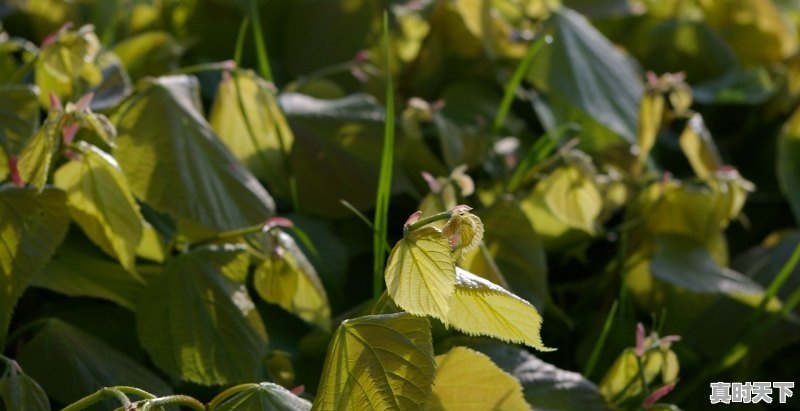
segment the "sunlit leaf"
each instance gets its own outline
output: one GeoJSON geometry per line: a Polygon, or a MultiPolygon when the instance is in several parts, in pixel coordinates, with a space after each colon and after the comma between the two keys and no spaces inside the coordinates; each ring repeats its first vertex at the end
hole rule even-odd
{"type": "Polygon", "coordinates": [[[329,346],[318,394],[314,402],[314,410],[365,410],[369,409],[392,410],[417,410],[425,408],[430,398],[435,371],[430,325],[426,319],[402,313],[360,317],[344,321],[336,331],[329,346]]]}
{"type": "Polygon", "coordinates": [[[389,295],[404,310],[415,315],[429,315],[446,322],[450,305],[449,301],[455,290],[456,271],[448,239],[437,229],[430,227],[424,227],[414,231],[395,245],[390,254],[385,272],[385,278],[389,295]]]}
{"type": "Polygon", "coordinates": [[[174,76],[155,79],[124,107],[117,120],[118,140],[114,154],[132,187],[134,193],[158,210],[208,230],[229,230],[261,223],[273,214],[274,204],[271,197],[256,180],[221,143],[201,114],[197,79],[186,76],[174,76]]]}
{"type": "Polygon", "coordinates": [[[608,400],[619,401],[635,396],[642,392],[642,375],[648,385],[660,375],[662,383],[673,383],[677,377],[678,365],[675,353],[670,348],[661,348],[648,350],[643,357],[639,360],[636,355],[633,348],[628,348],[619,356],[603,378],[599,385],[600,391],[608,400]],[[640,368],[639,361],[641,361],[642,369],[640,376],[640,368]]]}
{"type": "Polygon", "coordinates": [[[79,399],[104,387],[122,385],[135,386],[155,394],[166,395],[171,394],[171,388],[155,374],[121,352],[94,336],[61,320],[49,319],[39,330],[33,338],[24,345],[20,354],[19,361],[25,371],[38,382],[52,398],[63,403],[70,403],[79,399]]]}
{"type": "Polygon", "coordinates": [[[299,397],[277,384],[267,382],[263,382],[259,384],[253,384],[249,387],[231,396],[209,411],[307,411],[311,409],[311,402],[299,397]]]}
{"type": "Polygon", "coordinates": [[[1,85],[0,90],[0,145],[5,151],[6,155],[18,155],[26,143],[34,134],[39,126],[39,108],[37,98],[38,91],[35,87],[27,85],[1,85]]]}
{"type": "Polygon", "coordinates": [[[66,31],[57,35],[53,42],[42,48],[36,61],[35,80],[36,84],[41,90],[39,101],[42,106],[50,108],[50,94],[53,93],[63,101],[77,100],[79,90],[86,85],[91,86],[99,85],[102,80],[101,72],[94,62],[100,49],[100,43],[91,25],[86,25],[75,31],[66,31]]]}
{"type": "Polygon", "coordinates": [[[637,138],[638,149],[637,156],[637,167],[641,168],[646,162],[650,152],[656,141],[657,136],[661,126],[665,105],[665,101],[660,92],[654,91],[647,91],[642,97],[640,104],[638,121],[637,138]]]}
{"type": "Polygon", "coordinates": [[[570,227],[582,230],[590,234],[596,232],[595,223],[602,210],[602,198],[596,185],[592,179],[586,175],[576,166],[568,165],[557,169],[539,183],[544,196],[544,201],[551,213],[570,227]]]}
{"type": "Polygon", "coordinates": [[[257,265],[254,276],[254,284],[257,292],[265,301],[279,305],[285,309],[294,313],[308,322],[314,323],[325,329],[330,329],[330,308],[325,290],[314,268],[300,249],[292,237],[280,231],[277,235],[277,242],[267,256],[257,265]]]}
{"type": "Polygon", "coordinates": [[[13,309],[17,301],[27,286],[31,278],[50,258],[65,235],[69,222],[65,196],[63,192],[53,189],[48,189],[39,194],[32,190],[12,188],[3,185],[0,189],[0,241],[0,291],[0,344],[4,341],[13,309]]]}
{"type": "Polygon", "coordinates": [[[700,115],[695,113],[689,120],[680,136],[679,141],[681,148],[689,161],[696,175],[702,179],[708,178],[713,173],[720,168],[723,164],[714,142],[700,115]]]}
{"type": "Polygon", "coordinates": [[[128,271],[135,273],[135,254],[142,237],[142,217],[128,183],[114,158],[95,147],[88,144],[79,144],[80,158],[66,163],[54,174],[54,182],[56,186],[66,191],[69,209],[73,220],[80,226],[89,238],[108,254],[117,258],[128,271]]]}
{"type": "Polygon", "coordinates": [[[650,264],[650,268],[654,276],[666,282],[695,292],[708,293],[730,293],[753,294],[762,292],[763,288],[751,279],[735,271],[721,266],[713,260],[709,252],[705,250],[704,245],[691,238],[673,235],[660,235],[655,238],[657,249],[650,264]]]}
{"type": "Polygon", "coordinates": [[[119,58],[126,70],[134,80],[147,76],[159,76],[174,68],[181,51],[177,43],[169,33],[162,31],[149,31],[127,38],[114,46],[113,51],[119,58]]]}
{"type": "Polygon", "coordinates": [[[519,381],[501,369],[485,355],[465,347],[455,347],[446,354],[436,356],[436,377],[434,381],[433,396],[431,403],[431,410],[531,410],[530,406],[524,399],[519,381]]]}
{"type": "Polygon", "coordinates": [[[162,275],[150,283],[141,300],[137,313],[139,336],[143,346],[150,354],[155,364],[170,374],[192,382],[207,385],[219,385],[256,380],[261,376],[260,361],[266,350],[267,336],[261,319],[243,284],[235,282],[229,278],[241,277],[247,266],[247,259],[243,249],[228,246],[224,248],[205,247],[175,257],[169,261],[162,275]]]}
{"type": "Polygon", "coordinates": [[[540,333],[542,317],[530,303],[493,283],[457,267],[455,291],[449,302],[450,309],[445,323],[469,335],[480,335],[489,336],[508,342],[521,343],[533,348],[544,351],[553,350],[543,345],[540,333]]]}
{"type": "Polygon", "coordinates": [[[0,379],[0,394],[6,410],[45,411],[51,411],[50,404],[46,394],[39,384],[19,369],[16,363],[8,364],[5,372],[0,379]]]}
{"type": "Polygon", "coordinates": [[[20,152],[18,165],[20,175],[23,181],[32,185],[41,191],[47,182],[53,158],[56,154],[60,144],[60,129],[62,121],[62,115],[51,115],[37,131],[35,135],[31,138],[20,152]]]}

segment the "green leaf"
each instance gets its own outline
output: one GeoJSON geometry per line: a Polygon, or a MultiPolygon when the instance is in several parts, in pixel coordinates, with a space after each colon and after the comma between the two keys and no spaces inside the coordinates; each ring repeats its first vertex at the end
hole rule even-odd
{"type": "MultiPolygon", "coordinates": [[[[117,262],[95,247],[84,237],[80,235],[70,235],[61,247],[57,249],[54,256],[31,280],[31,286],[41,287],[70,296],[85,296],[104,299],[115,303],[130,310],[135,310],[140,296],[146,287],[146,283],[139,278],[133,276],[117,262]]],[[[139,265],[136,270],[142,278],[151,281],[159,275],[162,267],[151,265],[139,265]]]]}
{"type": "Polygon", "coordinates": [[[8,156],[17,156],[26,143],[35,133],[39,125],[39,107],[37,99],[37,90],[33,85],[0,85],[0,145],[8,156]]]}
{"type": "Polygon", "coordinates": [[[609,369],[599,385],[600,392],[609,400],[619,401],[639,395],[643,389],[641,380],[642,376],[649,386],[659,375],[663,384],[675,382],[679,370],[679,366],[676,354],[670,348],[663,348],[648,350],[640,360],[632,347],[624,350],[609,369]],[[641,376],[639,360],[642,365],[641,376]]]}
{"type": "Polygon", "coordinates": [[[430,410],[531,410],[530,406],[524,399],[521,386],[518,380],[501,369],[495,364],[486,355],[464,347],[455,347],[446,354],[436,356],[436,377],[434,381],[433,396],[430,410]]]}
{"type": "Polygon", "coordinates": [[[757,294],[763,292],[763,288],[751,279],[735,271],[721,266],[714,261],[704,245],[689,237],[677,235],[659,235],[655,237],[657,249],[650,264],[652,274],[663,281],[696,292],[704,293],[741,294],[757,294]]]}
{"type": "Polygon", "coordinates": [[[75,147],[80,153],[80,158],[64,164],[54,175],[54,184],[66,192],[70,215],[92,241],[108,254],[116,258],[130,272],[135,274],[136,249],[141,241],[143,232],[142,219],[138,206],[128,183],[114,158],[94,146],[81,142],[75,147]]]}
{"type": "Polygon", "coordinates": [[[448,240],[439,230],[432,227],[424,227],[412,232],[396,244],[390,254],[385,272],[385,278],[389,295],[404,310],[415,315],[429,315],[446,322],[448,317],[449,301],[455,290],[455,267],[448,240]]]}
{"type": "Polygon", "coordinates": [[[696,175],[702,179],[706,179],[712,176],[723,164],[715,144],[700,114],[694,114],[689,120],[679,138],[679,143],[683,152],[689,161],[696,175]]]}
{"type": "Polygon", "coordinates": [[[777,171],[782,190],[786,196],[793,212],[796,222],[800,222],[800,162],[796,160],[800,158],[800,108],[792,114],[783,127],[778,140],[777,159],[777,171]]]}
{"type": "Polygon", "coordinates": [[[369,409],[392,410],[415,410],[424,409],[430,398],[435,369],[430,328],[428,320],[405,313],[366,316],[344,321],[336,331],[329,346],[318,394],[314,402],[313,410],[365,410],[369,409]]]}
{"type": "Polygon", "coordinates": [[[354,121],[383,122],[385,117],[385,110],[375,98],[368,94],[358,93],[332,100],[320,99],[300,93],[287,92],[280,94],[278,101],[281,107],[288,117],[296,119],[309,119],[343,121],[354,121]]]}
{"type": "Polygon", "coordinates": [[[150,283],[141,300],[137,314],[139,336],[142,344],[157,365],[170,374],[188,381],[206,385],[219,385],[257,380],[262,374],[260,362],[266,351],[267,337],[262,321],[244,285],[230,279],[246,275],[247,257],[242,248],[227,246],[222,248],[208,247],[194,250],[171,259],[160,277],[150,283]]]}
{"type": "Polygon", "coordinates": [[[35,135],[31,138],[20,152],[18,165],[20,175],[24,182],[29,183],[41,191],[47,182],[53,159],[60,145],[60,135],[63,117],[60,113],[49,116],[42,126],[38,129],[35,135]]]}
{"type": "Polygon", "coordinates": [[[274,204],[271,197],[258,182],[221,143],[201,114],[197,79],[186,76],[172,76],[155,79],[123,108],[117,119],[117,146],[114,153],[127,177],[135,194],[160,211],[210,231],[226,231],[262,223],[274,213],[274,204]]]}
{"type": "Polygon", "coordinates": [[[66,234],[69,220],[64,193],[54,189],[47,189],[38,195],[33,190],[13,188],[4,185],[0,190],[0,219],[3,227],[0,233],[0,345],[3,344],[14,306],[27,286],[30,279],[49,259],[66,234]]]}
{"type": "Polygon", "coordinates": [[[455,292],[449,302],[450,308],[445,325],[450,325],[458,330],[470,335],[483,335],[492,337],[508,342],[521,343],[541,351],[550,351],[554,349],[545,347],[539,332],[542,327],[542,317],[530,303],[520,298],[499,286],[460,268],[456,268],[456,277],[455,292]]]}
{"type": "Polygon", "coordinates": [[[325,290],[314,268],[291,236],[283,232],[278,232],[275,243],[271,249],[267,250],[268,254],[256,268],[254,276],[254,285],[259,295],[267,302],[277,304],[307,321],[318,325],[324,329],[330,329],[330,308],[325,290]]]}
{"type": "Polygon", "coordinates": [[[225,76],[219,86],[210,114],[210,123],[214,130],[229,149],[255,176],[267,182],[274,191],[288,195],[289,191],[285,160],[292,147],[294,137],[276,101],[275,93],[265,81],[258,77],[250,70],[225,76]]]}
{"type": "Polygon", "coordinates": [[[577,120],[582,124],[596,121],[608,136],[596,135],[582,141],[589,147],[599,148],[609,144],[624,141],[631,143],[636,141],[636,122],[642,89],[637,70],[633,63],[581,15],[565,7],[561,7],[552,13],[547,21],[546,34],[552,36],[552,43],[545,46],[533,62],[527,78],[542,92],[556,119],[556,125],[569,120],[577,120]]]}
{"type": "Polygon", "coordinates": [[[696,85],[692,89],[692,97],[698,102],[708,105],[760,105],[776,94],[780,87],[772,78],[768,70],[764,66],[752,69],[732,69],[722,76],[696,85]]]}
{"type": "Polygon", "coordinates": [[[277,384],[267,382],[263,382],[258,384],[253,384],[249,387],[231,396],[223,401],[217,406],[209,409],[211,411],[307,411],[311,409],[311,402],[299,397],[277,384]]]}
{"type": "Polygon", "coordinates": [[[90,334],[65,322],[55,319],[48,319],[31,340],[23,347],[18,361],[30,376],[36,379],[53,399],[66,404],[73,402],[104,387],[123,385],[135,386],[158,395],[167,395],[172,393],[170,387],[156,375],[105,342],[90,334]]]}
{"type": "Polygon", "coordinates": [[[0,381],[0,396],[3,400],[6,410],[37,411],[50,411],[51,409],[47,395],[37,382],[23,372],[19,368],[15,362],[10,362],[0,381]]]}
{"type": "Polygon", "coordinates": [[[542,187],[537,187],[537,192],[542,192],[544,203],[552,214],[558,219],[570,227],[592,234],[596,232],[595,224],[602,210],[603,201],[595,182],[575,165],[568,165],[557,169],[539,183],[542,187]]]}
{"type": "Polygon", "coordinates": [[[54,94],[62,101],[70,101],[75,100],[79,97],[78,93],[87,86],[95,86],[101,83],[102,77],[99,67],[94,63],[100,48],[100,43],[91,25],[85,25],[77,30],[59,33],[53,42],[42,48],[36,61],[35,80],[36,84],[41,90],[39,97],[40,104],[45,107],[50,108],[50,94],[54,94]]]}
{"type": "Polygon", "coordinates": [[[658,90],[649,90],[641,97],[638,120],[637,137],[638,150],[636,160],[636,172],[640,172],[646,162],[651,150],[655,143],[662,124],[662,120],[665,110],[665,99],[658,90]]]}
{"type": "Polygon", "coordinates": [[[181,52],[179,46],[169,33],[162,31],[148,31],[137,35],[126,38],[117,44],[112,50],[118,57],[132,79],[136,80],[148,76],[159,76],[176,67],[177,60],[181,52]]]}

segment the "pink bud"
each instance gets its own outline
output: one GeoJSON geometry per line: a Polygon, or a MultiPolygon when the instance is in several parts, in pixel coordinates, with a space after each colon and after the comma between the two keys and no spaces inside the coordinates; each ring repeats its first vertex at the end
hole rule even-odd
{"type": "Polygon", "coordinates": [[[654,405],[658,400],[666,395],[670,392],[675,388],[675,383],[670,383],[654,391],[644,400],[643,405],[643,409],[648,409],[654,405]]]}
{"type": "Polygon", "coordinates": [[[462,214],[471,210],[472,210],[472,207],[465,205],[461,204],[463,205],[457,205],[451,209],[452,214],[453,213],[462,214]]]}
{"type": "Polygon", "coordinates": [[[441,186],[434,176],[429,173],[425,171],[422,171],[421,174],[422,178],[425,180],[428,185],[431,192],[434,193],[439,193],[441,190],[441,186]]]}
{"type": "Polygon", "coordinates": [[[227,60],[223,62],[222,61],[222,65],[225,70],[235,70],[237,67],[237,65],[235,61],[233,60],[227,60]]]}
{"type": "Polygon", "coordinates": [[[268,231],[270,229],[274,227],[279,227],[288,228],[295,227],[292,221],[284,217],[275,216],[277,217],[272,217],[267,220],[264,225],[264,231],[268,231]]]}
{"type": "Polygon", "coordinates": [[[94,92],[90,92],[83,96],[76,102],[75,106],[76,110],[80,112],[86,110],[89,106],[94,96],[94,92]]]}
{"type": "Polygon", "coordinates": [[[635,352],[636,356],[640,357],[644,355],[645,349],[645,331],[644,327],[641,323],[637,323],[636,334],[636,341],[635,352]]]}
{"type": "Polygon", "coordinates": [[[51,109],[53,109],[58,111],[62,111],[63,107],[61,102],[59,98],[55,93],[51,91],[49,95],[51,109]]]}
{"type": "Polygon", "coordinates": [[[370,57],[370,51],[368,50],[362,50],[355,54],[353,61],[356,63],[360,63],[368,61],[370,57]]]}
{"type": "Polygon", "coordinates": [[[295,387],[290,390],[293,394],[298,395],[300,395],[304,393],[305,386],[304,385],[300,385],[295,387]]]}
{"type": "Polygon", "coordinates": [[[422,211],[417,211],[415,212],[409,216],[404,225],[404,227],[407,227],[416,222],[417,222],[422,214],[422,211]]]}
{"type": "Polygon", "coordinates": [[[19,187],[24,187],[24,182],[20,174],[18,166],[18,160],[16,156],[8,156],[8,166],[10,170],[12,182],[13,182],[14,186],[19,187]]]}
{"type": "Polygon", "coordinates": [[[80,127],[79,123],[74,123],[63,127],[62,131],[63,137],[63,144],[67,145],[71,144],[76,134],[80,127]]]}
{"type": "Polygon", "coordinates": [[[670,344],[681,340],[681,336],[677,335],[668,335],[670,336],[665,336],[660,339],[661,344],[670,344]]]}

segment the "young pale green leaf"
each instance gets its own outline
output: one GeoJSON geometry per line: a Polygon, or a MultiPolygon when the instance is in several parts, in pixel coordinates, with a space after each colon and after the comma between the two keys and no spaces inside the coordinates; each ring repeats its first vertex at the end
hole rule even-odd
{"type": "Polygon", "coordinates": [[[407,313],[396,313],[361,317],[344,321],[336,331],[329,346],[318,394],[314,402],[313,410],[418,410],[426,407],[430,399],[435,370],[430,326],[427,320],[407,313]]]}
{"type": "Polygon", "coordinates": [[[651,150],[655,143],[661,126],[665,108],[665,100],[659,91],[653,90],[649,90],[643,94],[640,102],[638,122],[637,137],[638,150],[636,160],[636,171],[640,171],[646,162],[651,150]]]}
{"type": "Polygon", "coordinates": [[[277,304],[307,321],[318,325],[326,330],[330,328],[330,308],[326,292],[314,268],[291,236],[283,232],[278,232],[276,246],[280,251],[271,250],[270,255],[257,266],[254,275],[254,284],[257,292],[267,302],[277,304]]]}
{"type": "Polygon", "coordinates": [[[279,193],[288,194],[285,158],[290,153],[294,138],[286,120],[278,107],[275,95],[266,82],[258,77],[251,70],[224,77],[219,86],[210,114],[210,124],[233,154],[257,177],[265,181],[279,193]]]}
{"type": "Polygon", "coordinates": [[[311,408],[311,402],[299,397],[277,384],[267,382],[263,382],[258,384],[253,384],[247,388],[229,397],[220,403],[215,407],[209,409],[209,411],[309,411],[311,408]]]}
{"type": "Polygon", "coordinates": [[[122,385],[134,386],[159,395],[171,395],[171,388],[155,374],[121,352],[94,336],[61,320],[49,319],[39,330],[33,338],[24,345],[20,354],[19,361],[25,371],[38,382],[52,398],[62,403],[71,403],[104,387],[122,385]]]}
{"type": "Polygon", "coordinates": [[[720,266],[712,257],[706,249],[704,245],[691,238],[678,235],[657,235],[655,239],[657,248],[650,265],[650,269],[653,275],[663,281],[698,293],[749,294],[757,294],[763,292],[763,288],[750,278],[728,268],[720,266]]]}
{"type": "Polygon", "coordinates": [[[54,256],[30,281],[31,286],[40,287],[69,296],[85,296],[108,300],[133,311],[147,284],[141,279],[151,281],[159,275],[162,269],[159,265],[138,265],[137,271],[141,278],[135,277],[117,262],[95,247],[85,237],[78,235],[69,235],[64,243],[56,251],[54,256]]]}
{"type": "Polygon", "coordinates": [[[449,301],[449,313],[444,323],[470,335],[479,335],[490,336],[508,342],[521,343],[533,348],[544,351],[554,350],[543,345],[540,333],[542,318],[536,309],[528,302],[497,285],[460,268],[456,268],[455,291],[449,301]]]}
{"type": "Polygon", "coordinates": [[[47,181],[53,158],[56,154],[60,144],[60,127],[62,118],[60,114],[50,116],[45,122],[37,131],[35,135],[31,138],[20,152],[18,165],[20,175],[23,181],[32,185],[40,191],[43,189],[47,181]]]}
{"type": "Polygon", "coordinates": [[[791,116],[784,126],[779,137],[777,153],[777,167],[778,175],[781,187],[787,198],[795,218],[795,222],[800,222],[800,162],[796,160],[800,157],[800,109],[797,109],[791,116]]]}
{"type": "Polygon", "coordinates": [[[575,165],[568,165],[554,170],[547,178],[540,182],[543,195],[544,202],[553,215],[570,227],[582,230],[590,234],[596,233],[595,223],[602,210],[603,202],[597,186],[591,178],[587,176],[575,165]]]}
{"type": "Polygon", "coordinates": [[[271,196],[236,159],[219,140],[201,114],[197,79],[186,76],[172,76],[155,79],[123,108],[116,121],[118,135],[115,155],[127,177],[135,194],[160,211],[209,231],[225,231],[262,223],[274,213],[274,204],[271,196]]]}
{"type": "Polygon", "coordinates": [[[5,151],[7,155],[12,156],[18,155],[26,143],[35,133],[39,125],[39,107],[37,99],[37,90],[33,85],[0,85],[0,145],[5,151]]]}
{"type": "Polygon", "coordinates": [[[430,409],[436,411],[440,410],[467,411],[500,410],[531,410],[531,406],[525,401],[520,383],[515,377],[507,373],[500,368],[486,355],[465,347],[454,347],[448,353],[436,356],[436,376],[434,381],[433,394],[430,409]]]}
{"type": "Polygon", "coordinates": [[[142,218],[136,201],[128,183],[114,158],[94,146],[79,142],[80,158],[63,165],[54,175],[54,184],[66,192],[71,217],[82,229],[87,236],[104,251],[118,260],[125,269],[132,273],[136,272],[135,265],[136,251],[143,234],[142,218]]]}
{"type": "Polygon", "coordinates": [[[35,64],[35,83],[42,91],[39,96],[40,105],[50,108],[50,94],[54,94],[63,101],[78,99],[76,93],[84,86],[95,86],[101,84],[102,76],[99,67],[95,64],[95,60],[100,50],[100,43],[91,25],[86,25],[75,31],[66,31],[58,34],[54,41],[42,48],[35,64]]]}
{"type": "Polygon", "coordinates": [[[151,30],[123,39],[113,47],[114,54],[118,56],[125,69],[134,80],[147,76],[160,76],[175,68],[179,56],[181,52],[179,44],[168,32],[155,30],[151,30]]]}
{"type": "Polygon", "coordinates": [[[0,231],[0,347],[3,344],[14,306],[27,286],[31,278],[50,258],[66,234],[69,222],[65,196],[63,192],[53,189],[47,189],[38,195],[34,190],[13,188],[4,185],[0,190],[0,219],[4,228],[0,231]]]}
{"type": "Polygon", "coordinates": [[[449,301],[454,292],[456,278],[455,265],[448,240],[439,230],[432,227],[424,227],[412,232],[396,244],[390,254],[385,272],[385,279],[389,295],[404,310],[415,315],[429,315],[446,322],[448,317],[449,301]]]}
{"type": "Polygon", "coordinates": [[[680,136],[679,141],[682,150],[689,161],[695,173],[699,178],[704,179],[708,178],[723,165],[720,155],[712,138],[709,131],[706,127],[700,114],[694,114],[689,120],[680,136]]]}
{"type": "Polygon", "coordinates": [[[592,139],[584,139],[584,144],[599,147],[624,141],[632,143],[636,140],[636,122],[642,89],[637,70],[633,63],[581,15],[565,7],[561,7],[552,13],[546,22],[548,33],[552,38],[552,42],[541,49],[533,62],[527,77],[536,87],[546,95],[546,101],[557,121],[553,125],[569,121],[577,121],[584,126],[584,131],[591,128],[597,129],[592,139]]]}
{"type": "Polygon", "coordinates": [[[0,394],[6,410],[43,411],[51,411],[50,403],[46,394],[36,381],[24,373],[18,367],[15,363],[10,363],[5,372],[0,379],[0,394]]]}
{"type": "MultiPolygon", "coordinates": [[[[636,396],[643,391],[639,367],[639,361],[633,348],[624,350],[609,369],[599,385],[600,391],[607,400],[617,399],[622,400],[636,396]]],[[[662,383],[668,383],[675,382],[679,370],[679,366],[676,354],[670,348],[661,348],[647,351],[641,359],[643,377],[647,384],[653,382],[657,376],[661,376],[662,383]]]]}
{"type": "Polygon", "coordinates": [[[137,312],[138,333],[143,346],[151,356],[155,364],[170,374],[188,381],[206,385],[221,385],[258,379],[261,374],[260,361],[267,348],[267,336],[261,319],[243,284],[230,280],[245,275],[247,267],[247,256],[243,248],[228,246],[199,248],[171,259],[160,277],[151,282],[141,299],[137,312]]]}

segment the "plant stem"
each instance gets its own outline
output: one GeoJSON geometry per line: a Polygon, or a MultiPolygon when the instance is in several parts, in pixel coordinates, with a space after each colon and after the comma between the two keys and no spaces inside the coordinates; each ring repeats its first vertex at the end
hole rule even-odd
{"type": "Polygon", "coordinates": [[[211,71],[221,71],[231,69],[231,65],[230,61],[223,61],[221,62],[216,62],[204,63],[183,67],[170,71],[169,75],[170,74],[191,74],[200,72],[211,71]]]}
{"type": "Polygon", "coordinates": [[[142,408],[142,411],[147,411],[154,407],[173,405],[182,406],[198,411],[205,411],[206,407],[199,401],[192,397],[185,395],[171,395],[173,396],[161,397],[147,401],[142,408]]]}
{"type": "Polygon", "coordinates": [[[241,59],[243,51],[243,47],[246,33],[249,26],[249,17],[245,16],[242,21],[237,37],[233,60],[236,64],[237,68],[241,66],[241,59]]]}
{"type": "Polygon", "coordinates": [[[583,375],[588,378],[593,372],[613,324],[616,314],[618,306],[618,300],[615,300],[605,320],[601,333],[585,367],[583,375]]]}
{"type": "MultiPolygon", "coordinates": [[[[110,397],[116,398],[122,405],[127,410],[131,405],[131,403],[127,396],[117,387],[105,387],[73,403],[62,409],[62,411],[75,411],[82,410],[98,402],[110,397]]],[[[135,390],[150,395],[149,393],[130,387],[123,387],[127,390],[135,390]]]]}
{"type": "Polygon", "coordinates": [[[419,220],[414,223],[404,227],[404,234],[407,234],[416,230],[424,226],[434,222],[443,220],[448,219],[452,217],[452,211],[446,211],[439,213],[419,220]]]}
{"type": "Polygon", "coordinates": [[[254,39],[256,48],[260,76],[270,82],[274,82],[270,66],[265,42],[263,36],[261,22],[257,2],[257,0],[250,0],[251,8],[251,13],[253,24],[254,39]]]}

